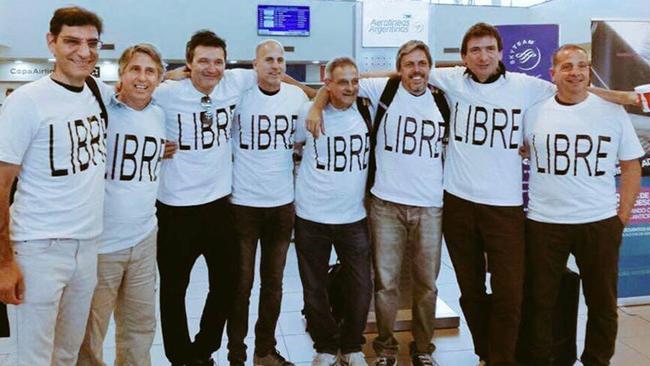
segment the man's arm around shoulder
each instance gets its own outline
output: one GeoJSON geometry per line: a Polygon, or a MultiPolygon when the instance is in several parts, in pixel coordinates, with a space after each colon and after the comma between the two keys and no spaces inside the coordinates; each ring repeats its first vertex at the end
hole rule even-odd
{"type": "Polygon", "coordinates": [[[23,276],[14,257],[9,234],[9,197],[12,185],[20,170],[20,166],[3,162],[0,162],[0,302],[8,304],[18,305],[22,302],[24,290],[23,276]]]}

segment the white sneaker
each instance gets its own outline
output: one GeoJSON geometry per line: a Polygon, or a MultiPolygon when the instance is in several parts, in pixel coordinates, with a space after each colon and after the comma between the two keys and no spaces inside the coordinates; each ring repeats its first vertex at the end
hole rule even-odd
{"type": "Polygon", "coordinates": [[[486,361],[481,360],[478,364],[477,366],[485,366],[487,365],[486,361]]]}
{"type": "Polygon", "coordinates": [[[367,362],[366,362],[364,354],[361,352],[354,352],[352,353],[348,353],[344,354],[340,357],[339,361],[342,366],[368,366],[367,362]]]}
{"type": "Polygon", "coordinates": [[[326,353],[317,353],[314,357],[312,361],[312,366],[332,366],[336,364],[337,362],[337,356],[332,354],[326,353]]]}

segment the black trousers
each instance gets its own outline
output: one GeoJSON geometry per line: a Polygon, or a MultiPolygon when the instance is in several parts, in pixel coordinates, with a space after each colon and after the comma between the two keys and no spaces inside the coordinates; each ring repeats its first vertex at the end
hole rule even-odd
{"type": "Polygon", "coordinates": [[[230,203],[228,197],[225,197],[203,205],[182,207],[170,206],[157,202],[157,214],[159,223],[157,257],[160,279],[160,307],[163,342],[166,356],[172,364],[181,364],[208,357],[219,348],[225,323],[230,313],[236,280],[235,276],[236,256],[230,203]],[[190,278],[190,274],[195,262],[201,254],[206,259],[209,275],[209,290],[203,310],[200,323],[200,329],[192,342],[189,335],[185,302],[185,297],[190,278]]]}
{"type": "Polygon", "coordinates": [[[249,301],[254,280],[256,254],[259,240],[261,251],[260,276],[261,283],[258,319],[255,328],[255,351],[259,356],[263,356],[274,350],[276,345],[275,331],[281,308],[283,274],[293,226],[294,216],[293,203],[281,206],[265,208],[232,205],[238,252],[238,283],[234,299],[233,310],[227,326],[229,355],[228,360],[233,363],[246,362],[246,347],[244,340],[248,332],[249,301]]]}
{"type": "Polygon", "coordinates": [[[522,206],[505,207],[479,204],[466,200],[445,192],[443,211],[443,233],[455,271],[461,294],[460,304],[471,332],[476,354],[492,366],[506,366],[516,365],[515,352],[519,329],[523,291],[525,244],[525,218],[522,206]],[[486,276],[486,257],[491,276],[492,297],[490,302],[487,296],[485,284],[486,276]]]}
{"type": "Polygon", "coordinates": [[[531,354],[534,360],[533,365],[550,365],[552,357],[551,351],[552,341],[552,312],[558,297],[562,275],[566,266],[569,254],[573,254],[580,271],[585,299],[588,309],[588,316],[584,351],[581,357],[582,364],[586,366],[608,366],[615,350],[615,343],[617,332],[617,296],[618,264],[623,225],[617,215],[607,219],[595,222],[582,224],[552,224],[527,220],[526,225],[527,247],[527,280],[526,287],[532,296],[532,314],[531,354]]]}
{"type": "Polygon", "coordinates": [[[9,337],[10,335],[10,329],[7,314],[6,304],[0,303],[0,337],[9,337]]]}
{"type": "Polygon", "coordinates": [[[363,335],[367,320],[372,291],[371,270],[371,253],[367,222],[366,218],[355,223],[334,225],[318,223],[296,217],[295,230],[295,237],[300,276],[302,281],[305,310],[310,334],[317,352],[336,355],[339,350],[344,354],[361,351],[365,339],[363,335]],[[343,305],[343,320],[340,328],[331,314],[327,288],[329,260],[333,246],[341,263],[341,271],[339,275],[344,276],[345,290],[345,301],[343,305]]]}

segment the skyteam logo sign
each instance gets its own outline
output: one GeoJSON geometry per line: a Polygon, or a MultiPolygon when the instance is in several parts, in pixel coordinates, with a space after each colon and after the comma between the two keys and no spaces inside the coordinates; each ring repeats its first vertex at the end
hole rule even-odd
{"type": "Polygon", "coordinates": [[[500,33],[503,40],[503,60],[507,70],[515,72],[520,72],[550,81],[550,76],[548,71],[551,66],[551,57],[554,51],[558,48],[559,40],[559,25],[546,24],[544,25],[510,25],[496,26],[500,33]]]}
{"type": "Polygon", "coordinates": [[[518,41],[512,45],[508,53],[508,64],[515,67],[522,72],[526,72],[534,69],[538,67],[542,58],[542,51],[535,45],[536,41],[529,39],[523,39],[525,40],[518,41]]]}
{"type": "Polygon", "coordinates": [[[363,3],[362,42],[362,47],[398,47],[408,40],[420,40],[428,43],[429,15],[429,6],[428,2],[402,2],[372,1],[363,3]]]}

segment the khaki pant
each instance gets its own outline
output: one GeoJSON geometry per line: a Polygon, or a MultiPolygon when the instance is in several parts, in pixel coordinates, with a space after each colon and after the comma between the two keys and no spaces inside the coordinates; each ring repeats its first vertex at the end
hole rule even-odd
{"type": "Polygon", "coordinates": [[[14,242],[13,246],[16,258],[24,277],[25,290],[23,304],[14,307],[16,315],[15,334],[17,345],[16,357],[18,366],[65,366],[74,365],[82,339],[90,302],[96,282],[97,248],[97,240],[50,239],[14,242]]]}
{"type": "Polygon", "coordinates": [[[156,253],[156,229],[148,237],[134,247],[108,254],[100,254],[98,260],[98,283],[93,296],[85,337],[80,351],[77,365],[106,365],[103,361],[103,344],[111,315],[115,309],[116,337],[116,354],[115,365],[140,365],[147,366],[151,365],[150,350],[154,338],[156,322],[155,313],[156,253]]]}

